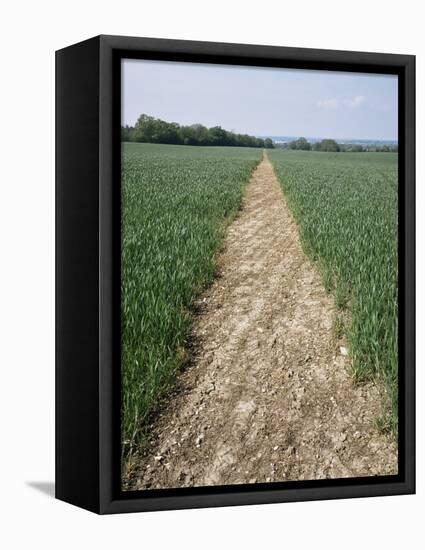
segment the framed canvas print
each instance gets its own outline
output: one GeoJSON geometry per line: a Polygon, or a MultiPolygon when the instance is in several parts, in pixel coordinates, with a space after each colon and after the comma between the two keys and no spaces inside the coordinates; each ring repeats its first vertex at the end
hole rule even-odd
{"type": "Polygon", "coordinates": [[[56,52],[56,497],[98,513],[108,513],[414,493],[415,487],[415,405],[414,382],[415,314],[414,248],[415,130],[415,65],[413,56],[106,36],[97,37],[56,52]]]}

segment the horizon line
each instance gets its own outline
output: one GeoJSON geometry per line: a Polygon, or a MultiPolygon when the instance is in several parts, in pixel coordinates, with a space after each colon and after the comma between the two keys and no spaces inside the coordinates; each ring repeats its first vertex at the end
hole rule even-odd
{"type": "Polygon", "coordinates": [[[267,137],[272,138],[277,138],[281,137],[298,139],[303,138],[307,140],[312,139],[318,140],[327,139],[332,139],[336,141],[341,140],[347,141],[351,140],[366,141],[389,141],[393,142],[398,143],[398,139],[390,138],[381,138],[359,137],[347,137],[313,136],[309,136],[305,134],[283,135],[273,134],[254,134],[256,137],[263,138],[267,137]]]}
{"type": "MultiPolygon", "coordinates": [[[[327,139],[333,139],[334,141],[343,140],[343,141],[358,140],[374,142],[381,141],[390,141],[398,144],[398,139],[386,138],[372,138],[368,137],[366,138],[352,137],[347,138],[341,137],[331,137],[317,136],[302,134],[285,135],[283,134],[260,134],[253,132],[249,132],[238,131],[234,129],[229,130],[218,123],[219,127],[228,132],[243,135],[247,135],[262,139],[266,138],[283,137],[299,139],[300,138],[320,140],[327,139]]],[[[184,127],[185,126],[189,127],[197,125],[203,126],[208,129],[214,128],[216,126],[207,126],[206,124],[198,122],[188,124],[180,122],[166,120],[157,116],[146,113],[141,113],[139,117],[143,115],[171,124],[177,124],[184,127]]],[[[121,127],[129,126],[133,127],[137,124],[137,119],[133,124],[125,123],[123,119],[120,121],[121,127]]]]}

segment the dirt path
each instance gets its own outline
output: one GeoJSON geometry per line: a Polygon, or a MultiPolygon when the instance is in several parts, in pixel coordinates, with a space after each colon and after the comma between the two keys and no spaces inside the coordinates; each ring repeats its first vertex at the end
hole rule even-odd
{"type": "Polygon", "coordinates": [[[253,174],[247,187],[242,209],[237,219],[229,226],[218,262],[220,275],[200,301],[193,332],[199,345],[193,365],[179,376],[176,390],[164,412],[150,429],[151,442],[132,472],[128,488],[136,489],[214,485],[391,474],[397,471],[397,447],[375,429],[374,424],[380,410],[380,399],[377,389],[372,385],[354,387],[348,372],[349,358],[341,353],[342,342],[335,339],[333,327],[336,311],[333,300],[323,288],[318,272],[302,251],[295,223],[285,201],[269,160],[265,157],[253,174]]]}

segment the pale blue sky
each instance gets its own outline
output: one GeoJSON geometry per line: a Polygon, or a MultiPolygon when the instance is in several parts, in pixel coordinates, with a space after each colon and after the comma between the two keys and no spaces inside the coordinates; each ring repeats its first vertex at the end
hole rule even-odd
{"type": "Polygon", "coordinates": [[[182,124],[200,123],[208,127],[219,125],[228,130],[255,135],[296,136],[391,140],[397,140],[397,77],[390,75],[377,75],[322,71],[277,69],[139,60],[123,60],[122,124],[133,125],[141,113],[182,124]]]}

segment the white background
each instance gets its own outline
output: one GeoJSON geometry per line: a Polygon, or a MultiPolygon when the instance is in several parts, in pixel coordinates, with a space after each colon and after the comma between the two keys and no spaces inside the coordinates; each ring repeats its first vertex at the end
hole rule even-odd
{"type": "Polygon", "coordinates": [[[25,548],[170,548],[376,548],[423,547],[424,480],[423,475],[424,448],[423,337],[423,286],[418,283],[418,496],[411,496],[169,512],[99,517],[56,500],[33,486],[38,483],[49,490],[54,474],[54,143],[54,50],[101,33],[126,35],[400,53],[417,54],[417,128],[418,281],[423,280],[424,198],[424,113],[425,91],[424,19],[419,1],[317,0],[252,2],[248,0],[184,1],[74,0],[70,2],[37,0],[3,4],[0,21],[1,86],[0,119],[1,160],[0,195],[0,305],[1,365],[0,406],[1,437],[0,472],[0,544],[4,549],[25,548]]]}

